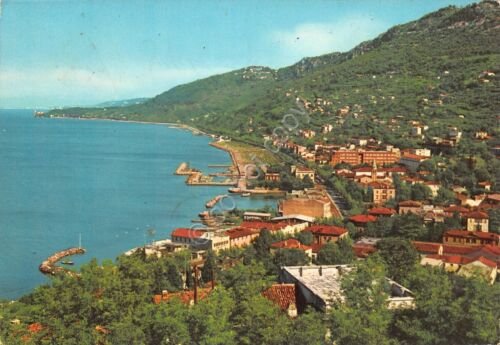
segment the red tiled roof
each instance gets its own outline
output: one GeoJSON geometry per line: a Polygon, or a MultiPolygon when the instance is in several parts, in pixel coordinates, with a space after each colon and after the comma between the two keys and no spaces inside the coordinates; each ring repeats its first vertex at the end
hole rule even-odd
{"type": "Polygon", "coordinates": [[[414,154],[409,153],[405,153],[401,158],[402,159],[408,159],[416,161],[420,161],[419,162],[427,159],[427,157],[421,156],[414,154]]]}
{"type": "Polygon", "coordinates": [[[402,201],[398,203],[399,207],[403,206],[404,207],[421,207],[422,205],[422,203],[417,201],[409,200],[405,200],[407,201],[402,201]]]}
{"type": "Polygon", "coordinates": [[[443,254],[446,255],[465,255],[473,252],[477,250],[477,247],[466,247],[457,245],[453,245],[443,244],[443,254]]]}
{"type": "Polygon", "coordinates": [[[31,323],[33,324],[28,325],[27,329],[32,333],[36,333],[40,332],[43,328],[42,324],[37,322],[35,323],[31,323]]]}
{"type": "Polygon", "coordinates": [[[240,224],[240,228],[244,228],[257,230],[261,230],[266,229],[270,231],[273,231],[280,230],[284,228],[289,224],[285,222],[276,222],[254,221],[245,221],[240,224]]]}
{"type": "Polygon", "coordinates": [[[445,212],[452,213],[456,212],[461,213],[469,212],[469,208],[468,210],[467,208],[455,205],[451,206],[450,206],[444,209],[445,212]]]}
{"type": "Polygon", "coordinates": [[[377,215],[389,216],[395,214],[396,212],[394,209],[382,207],[377,207],[375,208],[369,209],[368,211],[370,215],[379,216],[377,215]]]}
{"type": "Polygon", "coordinates": [[[374,189],[391,189],[395,188],[390,184],[381,182],[374,181],[376,182],[372,182],[368,183],[368,186],[372,187],[374,189]]]}
{"type": "Polygon", "coordinates": [[[430,242],[412,241],[412,243],[416,250],[420,253],[433,253],[437,254],[442,245],[443,244],[430,242]]]}
{"type": "Polygon", "coordinates": [[[487,219],[489,218],[487,213],[479,211],[473,211],[468,213],[464,216],[467,218],[480,219],[487,219]]]}
{"type": "Polygon", "coordinates": [[[348,231],[344,228],[336,226],[328,225],[319,225],[315,224],[317,225],[312,225],[306,228],[304,231],[309,231],[316,235],[341,236],[348,231]]]}
{"type": "Polygon", "coordinates": [[[378,218],[372,215],[366,215],[360,214],[358,215],[350,216],[349,221],[356,223],[364,223],[375,222],[377,219],[378,218]]]}
{"type": "Polygon", "coordinates": [[[262,295],[283,310],[287,310],[292,303],[296,305],[296,299],[295,284],[274,284],[270,287],[261,293],[262,295]]]}
{"type": "Polygon", "coordinates": [[[251,229],[247,228],[242,228],[238,227],[226,231],[225,234],[229,236],[231,240],[232,239],[239,238],[249,236],[251,236],[258,233],[258,230],[251,229]]]}
{"type": "Polygon", "coordinates": [[[446,263],[461,265],[465,265],[478,261],[489,267],[493,268],[497,268],[497,263],[493,261],[482,256],[474,257],[471,258],[458,255],[429,255],[426,257],[430,258],[440,260],[446,263]]]}
{"type": "Polygon", "coordinates": [[[500,194],[496,193],[498,194],[493,194],[487,195],[486,199],[489,199],[494,200],[500,202],[500,194]]]}
{"type": "MultiPolygon", "coordinates": [[[[190,304],[194,299],[194,290],[188,290],[186,291],[182,291],[170,293],[154,295],[153,300],[154,304],[158,304],[162,302],[167,302],[175,298],[179,298],[182,303],[186,304],[190,304]]],[[[208,296],[212,290],[211,286],[210,288],[198,288],[198,300],[202,300],[208,296]]]]}
{"type": "Polygon", "coordinates": [[[205,232],[205,231],[187,228],[177,228],[171,233],[171,237],[176,237],[189,238],[198,238],[202,236],[205,232]]]}
{"type": "Polygon", "coordinates": [[[280,248],[293,249],[307,250],[311,249],[311,247],[306,245],[304,245],[299,241],[295,239],[289,239],[277,242],[271,244],[271,247],[276,249],[280,248]]]}
{"type": "Polygon", "coordinates": [[[465,237],[474,237],[482,239],[491,240],[498,240],[500,237],[500,235],[493,233],[477,231],[455,230],[450,230],[446,232],[445,231],[444,236],[465,237]]]}
{"type": "Polygon", "coordinates": [[[369,255],[377,251],[377,249],[374,245],[370,244],[362,243],[356,243],[358,244],[353,244],[352,248],[355,254],[358,258],[365,258],[369,255]]]}
{"type": "Polygon", "coordinates": [[[311,245],[312,251],[313,253],[317,254],[325,244],[326,243],[312,243],[311,245]]]}

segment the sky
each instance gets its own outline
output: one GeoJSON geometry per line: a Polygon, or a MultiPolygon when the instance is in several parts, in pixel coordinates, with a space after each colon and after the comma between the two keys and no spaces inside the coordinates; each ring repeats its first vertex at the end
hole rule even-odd
{"type": "Polygon", "coordinates": [[[315,56],[336,51],[347,51],[363,41],[374,38],[393,26],[417,19],[428,13],[449,5],[463,6],[474,2],[469,0],[271,0],[262,1],[228,0],[197,1],[185,0],[0,0],[0,108],[47,108],[72,105],[91,105],[106,101],[154,96],[180,84],[251,65],[261,65],[277,68],[293,64],[306,56],[315,56]]]}

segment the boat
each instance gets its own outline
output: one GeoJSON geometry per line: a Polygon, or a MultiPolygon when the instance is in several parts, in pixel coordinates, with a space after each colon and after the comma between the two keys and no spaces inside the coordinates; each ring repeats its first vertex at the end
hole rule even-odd
{"type": "Polygon", "coordinates": [[[239,193],[241,192],[241,188],[233,187],[235,188],[230,188],[227,190],[231,193],[239,193]]]}
{"type": "Polygon", "coordinates": [[[247,197],[251,196],[251,193],[247,192],[243,193],[242,192],[242,197],[247,197]]]}
{"type": "Polygon", "coordinates": [[[74,262],[72,261],[62,261],[61,263],[65,265],[74,265],[74,262]]]}

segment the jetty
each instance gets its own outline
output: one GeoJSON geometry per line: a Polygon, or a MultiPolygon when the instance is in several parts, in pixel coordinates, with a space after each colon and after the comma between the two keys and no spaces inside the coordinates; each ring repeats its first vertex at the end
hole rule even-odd
{"type": "Polygon", "coordinates": [[[237,182],[232,178],[235,175],[231,173],[216,173],[205,175],[197,169],[191,168],[187,162],[182,162],[175,171],[175,175],[180,175],[187,176],[186,180],[186,184],[190,185],[199,186],[234,186],[237,182]],[[228,177],[221,181],[216,180],[215,177],[228,177]]]}
{"type": "Polygon", "coordinates": [[[218,195],[212,199],[205,204],[206,208],[211,208],[215,206],[221,199],[225,197],[225,195],[218,195]]]}
{"type": "Polygon", "coordinates": [[[79,254],[85,254],[85,249],[78,247],[73,247],[57,252],[49,257],[39,265],[39,270],[44,274],[56,275],[58,273],[64,273],[76,276],[79,274],[59,266],[56,266],[57,262],[65,257],[74,255],[79,254]]]}

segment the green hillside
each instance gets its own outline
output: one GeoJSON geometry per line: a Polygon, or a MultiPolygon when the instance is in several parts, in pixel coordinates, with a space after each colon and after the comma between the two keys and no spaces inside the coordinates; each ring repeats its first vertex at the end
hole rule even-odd
{"type": "Polygon", "coordinates": [[[391,143],[406,145],[415,143],[408,140],[409,120],[417,120],[429,126],[428,136],[436,136],[445,133],[448,125],[458,126],[467,133],[479,129],[498,130],[500,52],[500,5],[494,1],[484,1],[464,8],[448,7],[427,15],[416,21],[394,27],[372,41],[365,42],[346,53],[334,53],[302,60],[294,65],[277,70],[261,67],[249,67],[178,86],[151,99],[142,104],[117,108],[76,108],[51,111],[52,115],[95,117],[162,122],[180,122],[212,132],[237,137],[262,144],[262,135],[270,134],[290,108],[295,106],[296,97],[309,104],[312,120],[309,124],[300,124],[301,128],[319,129],[322,124],[329,123],[336,127],[327,137],[340,142],[353,135],[370,135],[391,143]],[[347,106],[351,109],[343,116],[337,116],[338,110],[347,106]],[[491,71],[496,75],[482,76],[483,71],[491,71]]]}

